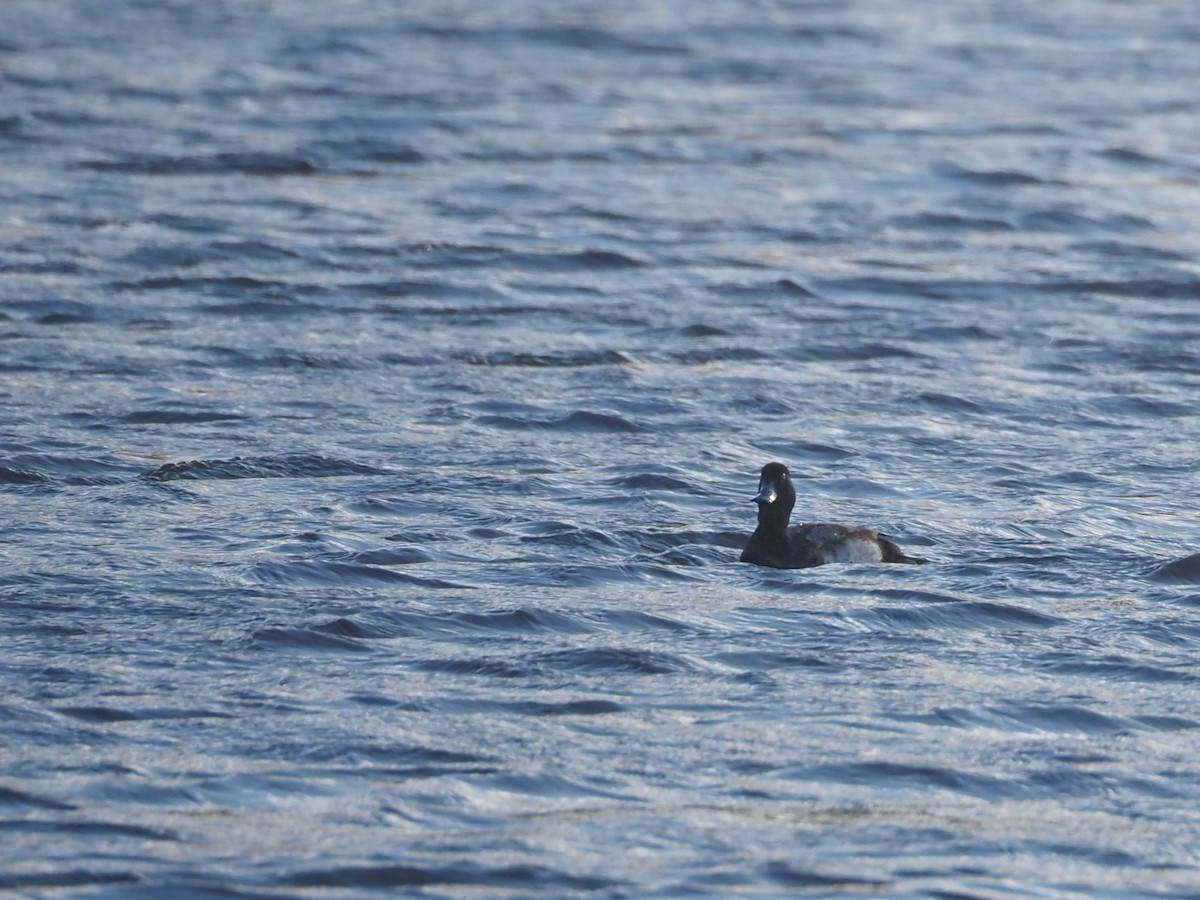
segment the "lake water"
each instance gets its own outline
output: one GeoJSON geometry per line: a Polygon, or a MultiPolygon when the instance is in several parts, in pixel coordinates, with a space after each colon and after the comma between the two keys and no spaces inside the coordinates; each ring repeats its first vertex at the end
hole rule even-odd
{"type": "Polygon", "coordinates": [[[1200,894],[1200,466],[1200,52],[1200,7],[1185,0],[1028,2],[485,2],[5,0],[0,22],[0,889],[35,898],[664,897],[1193,897],[1200,894]],[[929,565],[769,570],[736,562],[753,524],[757,469],[772,459],[792,466],[802,519],[877,527],[929,565]]]}

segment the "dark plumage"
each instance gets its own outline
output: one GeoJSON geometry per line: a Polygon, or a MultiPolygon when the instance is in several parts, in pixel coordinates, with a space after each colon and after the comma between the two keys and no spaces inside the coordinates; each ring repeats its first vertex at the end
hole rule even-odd
{"type": "Polygon", "coordinates": [[[743,562],[779,568],[804,568],[834,562],[857,563],[921,563],[925,560],[908,557],[893,543],[873,530],[832,524],[808,523],[797,525],[789,531],[788,524],[797,497],[787,467],[774,461],[764,466],[761,473],[758,493],[753,499],[758,505],[758,523],[739,559],[743,562]]]}

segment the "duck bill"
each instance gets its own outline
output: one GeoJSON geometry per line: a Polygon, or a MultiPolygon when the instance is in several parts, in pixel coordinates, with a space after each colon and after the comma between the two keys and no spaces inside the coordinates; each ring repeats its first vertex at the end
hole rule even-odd
{"type": "Polygon", "coordinates": [[[757,495],[753,498],[753,502],[760,504],[771,504],[777,499],[778,495],[774,488],[773,484],[768,483],[761,486],[757,495]]]}

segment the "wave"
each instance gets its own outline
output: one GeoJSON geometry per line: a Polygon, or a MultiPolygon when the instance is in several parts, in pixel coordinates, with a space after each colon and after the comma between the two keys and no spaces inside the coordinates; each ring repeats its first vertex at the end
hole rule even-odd
{"type": "Polygon", "coordinates": [[[0,808],[12,808],[36,810],[64,811],[78,809],[76,805],[51,798],[32,794],[2,785],[0,785],[0,808]]]}
{"type": "Polygon", "coordinates": [[[66,706],[57,708],[59,712],[84,722],[107,724],[118,722],[208,718],[235,718],[231,714],[210,709],[165,708],[157,707],[134,709],[125,709],[109,706],[66,706]]]}
{"type": "Polygon", "coordinates": [[[1200,552],[1185,557],[1164,563],[1158,566],[1149,573],[1149,577],[1153,580],[1172,583],[1200,584],[1200,552]]]}
{"type": "Polygon", "coordinates": [[[66,888],[82,888],[112,886],[131,886],[139,883],[141,878],[132,872],[108,871],[93,871],[77,868],[58,871],[26,872],[14,872],[0,873],[0,888],[12,890],[24,890],[66,888]]]}
{"type": "Polygon", "coordinates": [[[491,867],[464,862],[453,866],[429,867],[395,864],[371,866],[352,866],[305,870],[279,879],[279,884],[288,887],[379,890],[384,889],[411,888],[445,885],[468,885],[493,890],[528,890],[559,892],[594,892],[618,889],[623,882],[608,878],[575,875],[549,867],[530,865],[491,867]]]}
{"type": "Polygon", "coordinates": [[[620,672],[644,675],[666,675],[694,670],[695,666],[681,656],[663,651],[651,651],[618,647],[591,647],[541,653],[535,659],[535,664],[560,671],[579,672],[620,672]]]}
{"type": "Polygon", "coordinates": [[[303,156],[264,152],[224,152],[205,155],[183,154],[178,155],[139,153],[124,153],[108,159],[92,159],[81,162],[80,167],[96,172],[156,176],[184,176],[238,174],[256,176],[310,176],[318,173],[320,169],[314,161],[303,156]]]}
{"type": "Polygon", "coordinates": [[[217,480],[255,478],[316,478],[384,475],[387,471],[348,460],[343,460],[312,454],[289,454],[275,457],[235,457],[227,459],[197,460],[165,464],[150,472],[142,474],[144,479],[152,481],[202,480],[217,480]]]}
{"type": "Polygon", "coordinates": [[[475,422],[480,425],[508,430],[527,431],[558,431],[572,433],[598,432],[620,434],[637,434],[646,430],[643,425],[614,413],[609,413],[578,410],[561,415],[485,415],[476,417],[475,422]]]}
{"type": "Polygon", "coordinates": [[[217,422],[234,422],[243,420],[247,417],[240,414],[214,411],[175,409],[148,409],[135,411],[119,416],[116,421],[129,425],[153,425],[198,424],[217,422]]]}
{"type": "Polygon", "coordinates": [[[878,607],[855,613],[855,617],[867,621],[878,621],[890,628],[948,628],[991,629],[996,627],[1041,629],[1058,627],[1067,624],[1063,618],[1016,605],[990,601],[956,600],[920,592],[912,592],[913,598],[933,601],[930,605],[897,607],[878,607]]]}
{"type": "Polygon", "coordinates": [[[244,577],[251,582],[275,585],[323,585],[367,587],[385,585],[405,585],[433,589],[467,589],[467,585],[432,577],[423,577],[381,566],[369,565],[341,559],[305,559],[299,560],[258,562],[248,567],[244,577]]]}
{"type": "Polygon", "coordinates": [[[88,486],[111,485],[126,481],[137,470],[126,463],[113,460],[40,453],[19,453],[0,462],[0,485],[28,486],[35,485],[58,486],[88,486]]]}
{"type": "Polygon", "coordinates": [[[525,352],[507,352],[493,353],[482,356],[473,354],[463,357],[465,362],[471,365],[528,368],[586,368],[598,366],[621,365],[631,365],[634,361],[624,353],[612,350],[600,351],[546,352],[537,353],[525,352]]]}

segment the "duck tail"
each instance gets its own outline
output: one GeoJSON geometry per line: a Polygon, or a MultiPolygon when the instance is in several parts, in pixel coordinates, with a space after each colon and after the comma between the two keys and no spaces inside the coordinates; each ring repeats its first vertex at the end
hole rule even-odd
{"type": "Polygon", "coordinates": [[[896,544],[880,535],[879,541],[882,551],[882,561],[885,563],[893,563],[915,565],[922,565],[927,563],[927,560],[919,557],[914,557],[905,555],[896,544]]]}

